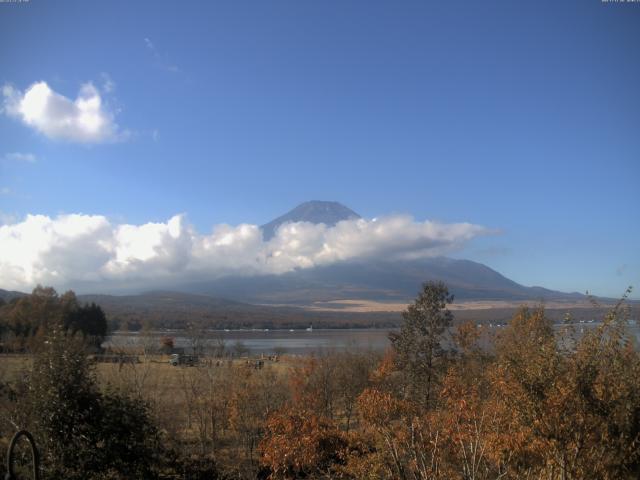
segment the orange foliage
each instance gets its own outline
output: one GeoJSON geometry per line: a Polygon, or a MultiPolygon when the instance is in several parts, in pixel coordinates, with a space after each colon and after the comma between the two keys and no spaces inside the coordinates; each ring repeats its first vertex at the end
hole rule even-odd
{"type": "Polygon", "coordinates": [[[339,465],[344,463],[347,445],[346,435],[339,431],[333,423],[321,418],[306,409],[293,412],[284,412],[271,416],[267,422],[265,436],[260,446],[263,464],[270,468],[272,479],[290,479],[308,475],[323,474],[339,470],[339,465]]]}

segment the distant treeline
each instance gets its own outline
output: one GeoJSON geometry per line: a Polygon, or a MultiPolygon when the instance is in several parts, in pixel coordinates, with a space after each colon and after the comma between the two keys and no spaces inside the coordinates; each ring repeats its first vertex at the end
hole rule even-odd
{"type": "MultiPolygon", "coordinates": [[[[239,310],[227,313],[202,310],[197,308],[175,311],[168,309],[164,311],[152,311],[130,307],[104,307],[107,317],[110,331],[122,330],[129,331],[138,331],[146,327],[157,329],[181,329],[194,322],[212,329],[240,328],[253,329],[301,329],[313,324],[314,328],[390,328],[399,327],[402,322],[401,314],[394,312],[314,312],[300,308],[265,307],[257,310],[239,310]]],[[[507,323],[519,309],[517,307],[455,311],[455,323],[470,321],[482,324],[497,323],[507,323]]],[[[546,310],[548,318],[554,323],[561,323],[568,313],[577,321],[587,321],[601,319],[609,307],[576,308],[569,307],[565,309],[558,308],[546,310]]],[[[640,308],[635,306],[631,310],[634,318],[640,318],[640,308]]]]}
{"type": "Polygon", "coordinates": [[[101,307],[94,303],[86,304],[81,304],[72,290],[60,295],[51,287],[37,286],[31,294],[13,298],[6,302],[0,298],[0,344],[2,349],[10,351],[23,351],[32,347],[38,343],[48,330],[51,325],[60,324],[68,333],[84,335],[93,347],[99,347],[107,333],[108,327],[106,317],[101,307]]]}
{"type": "MultiPolygon", "coordinates": [[[[105,312],[111,331],[121,330],[138,331],[145,327],[156,329],[183,329],[186,325],[195,323],[209,329],[243,328],[252,329],[299,329],[308,327],[309,323],[318,328],[392,328],[400,326],[402,318],[399,312],[380,312],[312,311],[303,307],[285,306],[254,305],[222,301],[219,305],[204,304],[192,301],[190,296],[180,298],[178,294],[169,303],[166,297],[158,297],[141,295],[132,297],[92,296],[82,297],[99,304],[105,312]]],[[[507,323],[519,309],[514,307],[470,310],[459,310],[455,312],[455,322],[473,321],[480,324],[499,323],[507,323]]],[[[568,312],[576,320],[588,321],[594,319],[602,318],[609,306],[576,307],[569,305],[565,308],[546,309],[548,318],[554,323],[562,322],[568,312]]],[[[640,318],[640,303],[631,305],[632,316],[640,318]]]]}

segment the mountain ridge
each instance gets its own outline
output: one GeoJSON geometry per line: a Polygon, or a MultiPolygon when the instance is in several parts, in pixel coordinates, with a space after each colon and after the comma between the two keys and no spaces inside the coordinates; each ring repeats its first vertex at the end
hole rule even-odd
{"type": "Polygon", "coordinates": [[[267,241],[274,237],[277,230],[281,225],[291,222],[308,222],[316,224],[323,223],[328,226],[333,226],[343,220],[363,218],[354,211],[340,203],[335,201],[328,201],[312,200],[300,204],[284,214],[261,226],[264,240],[267,241]]]}
{"type": "Polygon", "coordinates": [[[282,274],[251,277],[227,277],[185,286],[186,291],[217,296],[247,303],[306,305],[334,300],[348,300],[359,299],[386,302],[409,302],[416,296],[425,281],[443,281],[459,301],[485,300],[509,300],[513,301],[538,300],[578,300],[586,298],[582,294],[561,292],[539,287],[526,287],[511,280],[487,266],[477,262],[441,257],[407,261],[360,260],[296,270],[282,274]]]}

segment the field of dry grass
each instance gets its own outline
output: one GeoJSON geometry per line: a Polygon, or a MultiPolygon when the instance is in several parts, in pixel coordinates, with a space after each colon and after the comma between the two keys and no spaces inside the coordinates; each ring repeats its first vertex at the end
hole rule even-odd
{"type": "MultiPolygon", "coordinates": [[[[406,309],[408,305],[407,303],[382,302],[358,299],[351,299],[347,300],[336,300],[324,302],[317,302],[307,307],[307,309],[313,311],[336,312],[361,313],[386,312],[400,312],[406,309]]],[[[516,309],[523,305],[532,306],[536,306],[540,302],[532,301],[469,301],[450,304],[448,308],[453,311],[470,311],[500,309],[516,309]]],[[[588,301],[552,301],[545,303],[545,307],[551,309],[584,309],[593,308],[593,305],[588,301]]]]}
{"type": "MultiPolygon", "coordinates": [[[[211,455],[232,474],[237,475],[255,468],[257,459],[256,454],[262,426],[267,413],[279,407],[288,394],[287,381],[288,373],[299,360],[294,357],[284,357],[276,362],[265,359],[263,368],[255,368],[255,359],[241,359],[227,360],[205,359],[196,366],[171,366],[167,355],[139,355],[140,363],[95,363],[95,372],[97,383],[101,389],[118,391],[147,402],[155,424],[163,433],[167,442],[187,452],[211,455]]],[[[29,355],[5,354],[0,356],[0,382],[15,383],[29,371],[33,357],[29,355]]]]}

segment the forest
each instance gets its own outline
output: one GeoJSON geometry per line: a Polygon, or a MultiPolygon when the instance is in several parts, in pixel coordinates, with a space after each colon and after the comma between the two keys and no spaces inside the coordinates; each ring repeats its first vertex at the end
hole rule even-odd
{"type": "MultiPolygon", "coordinates": [[[[103,364],[92,361],[107,330],[104,315],[98,305],[81,305],[71,293],[60,295],[46,287],[0,307],[0,323],[4,352],[0,365],[0,450],[4,452],[14,431],[25,428],[33,434],[39,449],[41,478],[106,480],[129,479],[451,479],[469,480],[492,479],[637,479],[640,473],[640,352],[628,326],[630,313],[624,301],[629,292],[590,329],[579,333],[580,324],[568,314],[561,327],[555,329],[543,306],[519,309],[501,332],[492,335],[478,323],[458,320],[447,307],[453,300],[444,284],[430,281],[400,318],[400,330],[390,335],[390,348],[383,353],[371,351],[326,351],[305,357],[287,356],[258,365],[252,358],[203,357],[195,367],[169,367],[165,356],[138,351],[140,363],[103,364]]],[[[22,444],[15,458],[18,469],[30,469],[26,446],[22,444]]]]}

